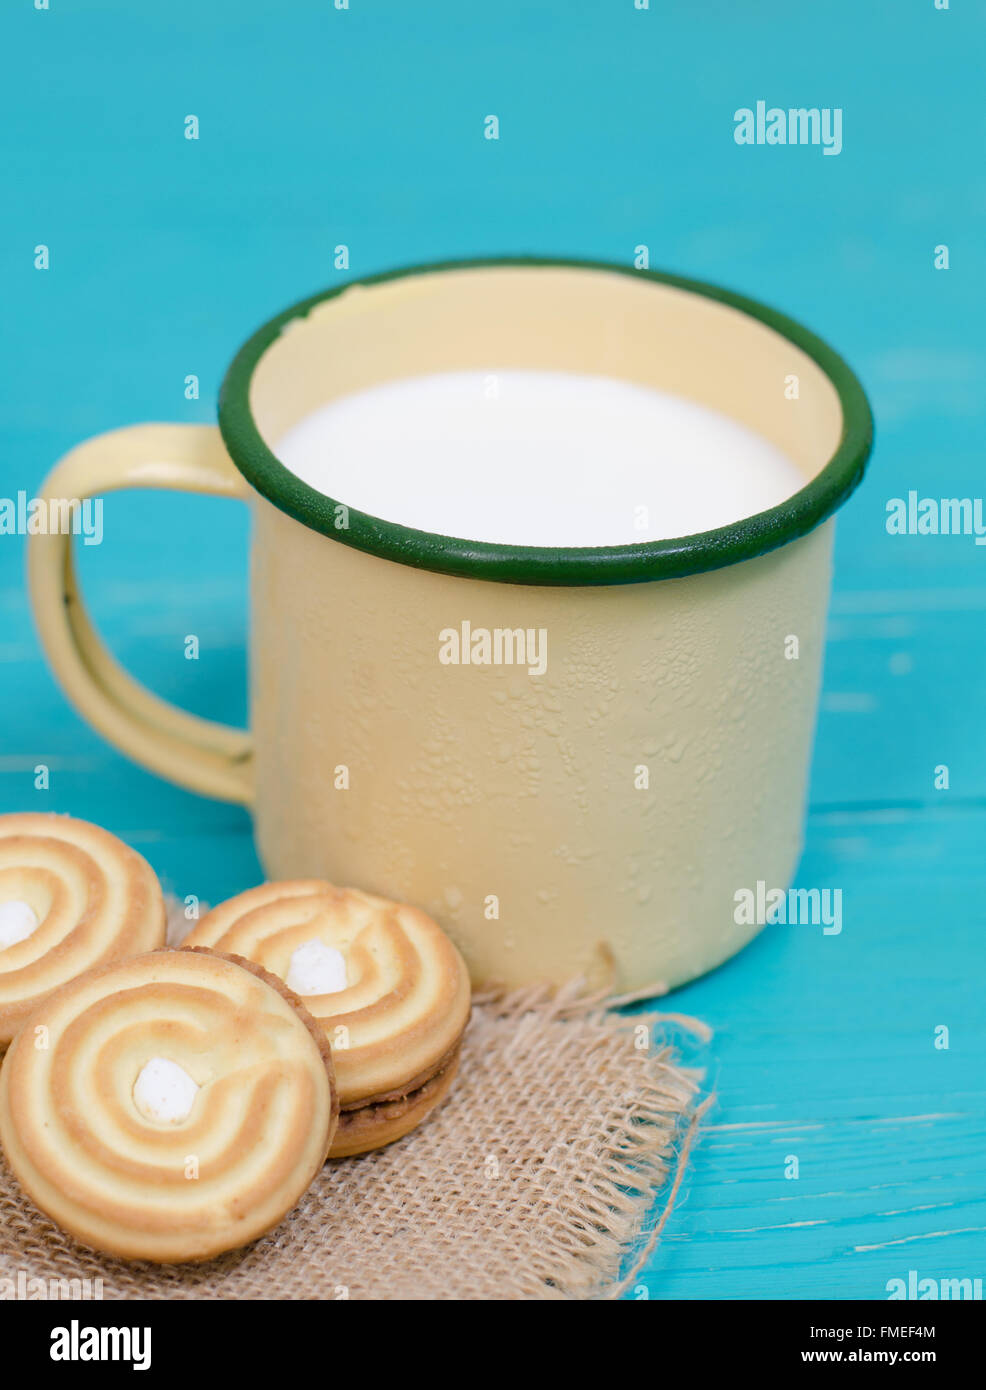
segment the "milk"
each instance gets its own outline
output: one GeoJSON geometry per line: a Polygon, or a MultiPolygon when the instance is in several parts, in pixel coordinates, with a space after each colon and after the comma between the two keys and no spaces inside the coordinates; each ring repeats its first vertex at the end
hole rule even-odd
{"type": "Polygon", "coordinates": [[[554,547],[627,544],[690,535],[739,520],[776,505],[801,488],[806,480],[783,453],[757,434],[718,412],[670,394],[611,378],[546,371],[494,370],[436,374],[394,381],[337,399],[306,416],[276,444],[276,454],[293,473],[318,491],[354,509],[413,528],[478,541],[554,547]]]}

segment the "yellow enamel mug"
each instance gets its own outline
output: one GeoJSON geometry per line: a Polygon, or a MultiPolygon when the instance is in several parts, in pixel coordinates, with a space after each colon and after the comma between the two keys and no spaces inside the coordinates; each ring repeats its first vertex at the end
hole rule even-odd
{"type": "Polygon", "coordinates": [[[220,396],[219,426],[149,425],[118,430],[77,446],[47,478],[45,498],[82,498],[126,487],[179,489],[242,498],[252,507],[251,732],[222,727],[177,710],[134,682],[102,647],[78,597],[69,535],[30,538],[30,583],[39,631],[54,672],[86,719],[136,761],[195,791],[251,806],[262,864],[270,878],[321,877],[414,903],[436,917],[463,950],[476,982],[586,979],[621,989],[683,982],[727,959],[760,928],[733,920],[737,889],[790,883],[800,853],[807,771],[815,722],[836,510],[859,482],[871,447],[872,421],[864,393],[848,366],[812,333],[760,304],[708,285],[617,265],[517,259],[426,266],[364,280],[296,304],[260,329],[233,359],[220,396]],[[491,366],[598,374],[664,390],[732,416],[782,450],[804,476],[804,486],[780,506],[703,534],[631,545],[566,549],[480,543],[407,528],[357,511],[308,487],[277,459],[271,442],[330,399],[397,378],[491,366]],[[500,663],[458,665],[441,658],[450,633],[480,631],[505,643],[500,663]],[[546,634],[552,656],[542,672],[510,662],[510,643],[530,632],[546,634]]]}

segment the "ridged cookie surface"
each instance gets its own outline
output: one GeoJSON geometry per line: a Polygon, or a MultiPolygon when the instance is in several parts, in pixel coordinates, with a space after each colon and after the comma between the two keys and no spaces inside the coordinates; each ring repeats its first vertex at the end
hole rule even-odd
{"type": "Polygon", "coordinates": [[[250,964],[207,953],[164,950],[102,967],[71,982],[43,1003],[15,1039],[0,1068],[0,1140],[16,1178],[39,1207],[83,1243],[124,1257],[162,1262],[202,1260],[252,1240],[275,1225],[300,1198],[323,1163],[334,1133],[338,1110],[331,1061],[321,1030],[280,984],[250,964]],[[173,1112],[170,1119],[147,1111],[150,1104],[173,1112]],[[174,1119],[173,1106],[190,1106],[184,1118],[174,1119]],[[186,1092],[173,1090],[174,1077],[185,1078],[186,1092]]]}
{"type": "Polygon", "coordinates": [[[345,965],[345,987],[329,993],[303,995],[305,1006],[325,1030],[332,1047],[342,1108],[400,1093],[423,1084],[458,1043],[469,1018],[471,995],[466,964],[449,938],[424,912],[356,890],[340,889],[318,879],[269,883],[238,895],[210,911],[186,939],[184,946],[205,946],[246,956],[289,983],[294,953],[316,940],[340,953],[345,965]]]}
{"type": "Polygon", "coordinates": [[[94,966],[159,948],[165,943],[165,907],[159,882],[147,862],[126,844],[102,828],[70,817],[41,813],[0,815],[0,911],[8,922],[15,907],[38,923],[28,936],[0,947],[0,1049],[9,1042],[26,1017],[49,992],[94,966]]]}

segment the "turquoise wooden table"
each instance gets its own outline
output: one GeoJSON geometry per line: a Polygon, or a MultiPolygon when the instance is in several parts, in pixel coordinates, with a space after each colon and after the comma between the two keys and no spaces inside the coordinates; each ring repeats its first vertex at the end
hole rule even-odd
{"type": "MultiPolygon", "coordinates": [[[[639,1284],[654,1298],[885,1297],[888,1279],[986,1276],[983,986],[986,903],[986,551],[970,536],[888,535],[886,501],[908,495],[975,498],[984,492],[986,183],[980,159],[983,16],[970,4],[917,0],[786,8],[769,4],[499,3],[496,7],[300,0],[276,12],[260,1],[99,0],[38,11],[26,2],[3,10],[7,111],[0,128],[6,184],[0,238],[4,317],[2,498],[34,490],[55,458],[84,436],[137,420],[213,420],[218,382],[233,349],[264,317],[338,277],[429,259],[515,251],[631,261],[646,246],[652,265],[730,285],[783,308],[832,341],[858,369],[876,410],[878,443],[867,481],[842,516],[801,885],[842,888],[843,932],[774,926],[732,963],[675,994],[668,1007],[706,1019],[716,1036],[696,1055],[718,1097],[660,1247],[639,1284]],[[733,113],[758,102],[843,109],[843,149],[737,145],[733,113]],[[499,116],[500,140],[483,139],[488,114],[499,116]]],[[[24,599],[22,537],[0,535],[0,810],[53,808],[102,822],[140,847],[172,890],[218,901],[260,876],[245,814],[165,785],[117,756],[75,716],[45,671],[24,599]]],[[[81,557],[86,593],[114,650],[148,685],[203,715],[244,720],[246,518],[234,504],[143,495],[107,499],[104,542],[81,557]],[[199,660],[184,659],[188,635],[199,637],[199,660]]]]}

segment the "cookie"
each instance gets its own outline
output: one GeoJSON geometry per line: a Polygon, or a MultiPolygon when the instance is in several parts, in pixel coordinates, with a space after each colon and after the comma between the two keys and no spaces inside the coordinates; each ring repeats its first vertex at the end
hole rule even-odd
{"type": "Polygon", "coordinates": [[[323,1032],[281,983],[253,964],[210,952],[163,950],[103,966],[71,981],[43,1002],[18,1034],[0,1067],[0,1143],[22,1188],[45,1213],[84,1244],[115,1255],[160,1263],[201,1261],[251,1241],[276,1225],[299,1200],[324,1162],[335,1131],[338,1109],[331,1057],[323,1032]]]}
{"type": "Polygon", "coordinates": [[[318,879],[268,883],[238,895],[209,912],[186,939],[185,947],[208,947],[249,957],[285,981],[301,997],[332,1045],[341,1105],[340,1123],[330,1156],[339,1157],[373,1150],[402,1137],[420,1123],[448,1093],[458,1067],[461,1040],[470,1012],[470,984],[463,957],[440,928],[422,911],[356,890],[342,890],[318,879]]]}
{"type": "Polygon", "coordinates": [[[51,991],[92,967],[162,947],[165,942],[165,907],[159,882],[146,860],[119,839],[96,825],[64,816],[40,813],[0,815],[0,1049],[8,1044],[25,1019],[51,991]]]}

